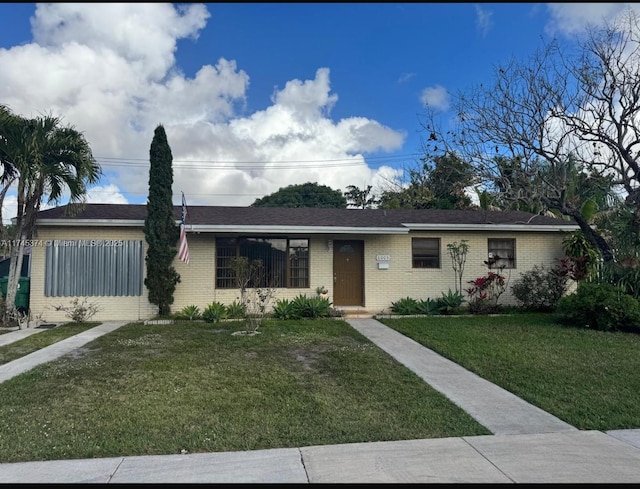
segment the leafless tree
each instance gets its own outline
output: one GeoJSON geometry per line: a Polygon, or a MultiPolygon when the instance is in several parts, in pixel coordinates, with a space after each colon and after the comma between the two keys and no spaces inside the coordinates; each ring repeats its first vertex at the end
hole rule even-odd
{"type": "Polygon", "coordinates": [[[234,272],[237,286],[240,291],[240,301],[243,306],[246,315],[245,322],[245,334],[256,334],[258,329],[269,312],[276,293],[275,280],[265,269],[264,263],[260,260],[250,260],[246,257],[241,256],[232,258],[231,265],[234,272]]]}
{"type": "Polygon", "coordinates": [[[489,86],[481,85],[454,97],[457,116],[453,129],[442,129],[435,112],[428,110],[422,124],[428,136],[428,151],[440,152],[454,150],[473,164],[487,187],[500,192],[503,199],[525,201],[543,210],[554,209],[575,220],[589,241],[599,249],[605,262],[615,259],[610,246],[583,212],[585,203],[591,198],[588,193],[616,190],[636,212],[640,212],[640,168],[638,162],[640,147],[640,28],[638,15],[629,9],[623,15],[599,28],[590,27],[571,52],[556,40],[546,43],[526,61],[511,60],[495,69],[493,83],[489,86]],[[609,183],[609,189],[601,187],[603,183],[609,183]]]}

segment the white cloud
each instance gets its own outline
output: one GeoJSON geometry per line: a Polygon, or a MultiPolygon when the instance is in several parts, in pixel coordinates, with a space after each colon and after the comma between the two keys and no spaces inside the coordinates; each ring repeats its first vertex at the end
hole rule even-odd
{"type": "MultiPolygon", "coordinates": [[[[6,225],[10,225],[13,218],[15,218],[17,213],[17,198],[15,192],[13,193],[7,193],[2,204],[2,224],[6,225]]],[[[41,206],[41,211],[50,208],[55,206],[44,201],[41,206]]]]}
{"type": "Polygon", "coordinates": [[[405,83],[411,79],[415,76],[415,73],[402,73],[399,78],[398,81],[399,84],[405,83]]]}
{"type": "Polygon", "coordinates": [[[94,53],[115,52],[142,75],[150,79],[162,78],[173,66],[177,39],[187,37],[196,38],[210,16],[204,5],[186,4],[180,9],[176,9],[171,3],[100,3],[96,4],[56,3],[37,4],[36,11],[31,23],[34,40],[38,45],[63,49],[68,45],[79,44],[94,53]]]}
{"type": "Polygon", "coordinates": [[[492,18],[493,12],[484,9],[477,5],[475,6],[476,14],[476,27],[480,33],[481,37],[485,37],[489,31],[493,26],[492,18]]]}
{"type": "Polygon", "coordinates": [[[420,96],[420,100],[423,105],[439,110],[445,111],[449,109],[450,97],[447,91],[444,87],[438,85],[436,86],[424,88],[420,96]]]}
{"type": "Polygon", "coordinates": [[[611,20],[625,9],[630,8],[640,13],[640,5],[636,3],[550,3],[546,5],[551,19],[547,25],[547,29],[551,34],[560,33],[566,35],[571,35],[583,32],[587,25],[603,25],[605,20],[611,20]]]}
{"type": "Polygon", "coordinates": [[[338,97],[330,93],[329,70],[321,67],[313,80],[292,80],[280,91],[274,92],[272,105],[247,117],[236,117],[227,123],[199,124],[194,127],[178,125],[167,128],[167,136],[171,147],[181,154],[183,160],[191,161],[188,168],[182,169],[180,163],[174,165],[176,179],[186,195],[192,194],[189,202],[222,204],[232,202],[238,205],[249,205],[261,195],[273,192],[286,185],[315,182],[342,190],[355,182],[363,181],[370,185],[380,170],[370,169],[361,153],[377,151],[390,151],[401,147],[405,135],[366,118],[353,117],[334,122],[326,116],[338,97]],[[234,196],[228,193],[233,189],[242,189],[242,193],[234,196]],[[205,158],[209,158],[209,162],[201,162],[205,158]]]}
{"type": "Polygon", "coordinates": [[[389,169],[368,167],[364,154],[374,151],[391,151],[401,148],[406,135],[372,120],[356,116],[334,121],[329,115],[339,96],[331,91],[329,68],[320,67],[312,80],[291,80],[273,94],[271,105],[251,114],[243,114],[250,78],[234,61],[221,58],[215,63],[203,65],[192,78],[186,77],[176,66],[177,41],[182,38],[197,38],[210,16],[205,6],[197,4],[128,4],[62,4],[38,4],[32,22],[34,42],[0,51],[0,99],[19,115],[32,116],[50,112],[84,133],[106,175],[88,197],[92,201],[145,203],[148,190],[148,156],[154,130],[161,123],[165,128],[173,156],[175,203],[179,202],[180,191],[184,191],[190,204],[249,205],[257,198],[291,184],[315,182],[342,190],[351,184],[371,184],[389,169]]]}
{"type": "MultiPolygon", "coordinates": [[[[117,203],[124,204],[128,203],[126,198],[115,185],[112,184],[103,186],[99,185],[89,188],[87,192],[87,202],[96,203],[117,203]]],[[[17,199],[14,192],[7,195],[4,200],[2,207],[2,220],[4,225],[11,224],[11,219],[15,217],[17,212],[17,199]]],[[[47,203],[45,199],[40,208],[44,210],[55,206],[56,205],[47,203]]],[[[63,203],[68,201],[68,192],[65,192],[60,201],[63,203]]]]}
{"type": "Polygon", "coordinates": [[[4,199],[2,206],[2,224],[7,225],[11,224],[11,219],[16,216],[17,206],[17,199],[15,194],[7,194],[4,199]]]}
{"type": "Polygon", "coordinates": [[[337,94],[330,94],[329,73],[329,68],[322,68],[317,70],[315,80],[310,80],[303,82],[299,80],[293,80],[286,83],[285,88],[281,91],[276,91],[272,97],[272,102],[276,105],[294,111],[305,118],[309,117],[314,118],[322,112],[328,115],[338,99],[337,94]]]}
{"type": "Polygon", "coordinates": [[[106,186],[95,186],[89,189],[87,193],[87,201],[93,203],[111,203],[124,204],[129,203],[125,197],[115,185],[111,184],[106,186]]]}

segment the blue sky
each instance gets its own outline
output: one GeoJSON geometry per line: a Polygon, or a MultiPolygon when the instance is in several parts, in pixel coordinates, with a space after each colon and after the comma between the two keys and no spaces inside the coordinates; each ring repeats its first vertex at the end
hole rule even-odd
{"type": "MultiPolygon", "coordinates": [[[[149,148],[156,125],[164,125],[173,156],[175,204],[183,191],[189,204],[250,205],[254,200],[288,185],[314,182],[344,191],[349,184],[381,191],[419,161],[422,133],[419,121],[427,102],[446,118],[454,115],[450,108],[451,95],[490,80],[493,68],[511,57],[526,57],[553,35],[567,43],[589,23],[600,23],[630,4],[614,3],[349,3],[69,4],[1,3],[0,16],[0,102],[26,118],[50,112],[84,133],[105,173],[100,183],[89,192],[89,202],[145,203],[148,187],[149,148]]],[[[15,194],[9,192],[3,206],[3,218],[15,215],[15,194]]]]}

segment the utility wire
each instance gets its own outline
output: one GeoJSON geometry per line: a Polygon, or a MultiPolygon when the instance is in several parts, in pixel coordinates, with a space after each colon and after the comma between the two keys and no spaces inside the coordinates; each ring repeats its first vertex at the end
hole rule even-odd
{"type": "MultiPolygon", "coordinates": [[[[371,163],[392,163],[404,161],[411,157],[416,157],[420,154],[373,157],[368,158],[364,161],[356,161],[352,159],[302,160],[258,161],[235,161],[213,160],[174,160],[177,169],[239,169],[243,170],[258,169],[305,169],[335,167],[360,166],[366,166],[371,163]]],[[[137,158],[94,157],[100,164],[108,167],[121,166],[145,168],[149,167],[149,160],[137,158]]]]}

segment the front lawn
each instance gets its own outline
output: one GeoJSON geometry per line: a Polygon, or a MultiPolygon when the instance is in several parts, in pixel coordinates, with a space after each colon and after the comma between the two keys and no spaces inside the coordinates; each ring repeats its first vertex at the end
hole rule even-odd
{"type": "Polygon", "coordinates": [[[444,356],[576,427],[585,430],[604,430],[640,428],[640,334],[605,332],[563,326],[556,322],[552,314],[513,314],[498,316],[481,316],[380,319],[380,321],[444,356]]]}
{"type": "Polygon", "coordinates": [[[235,336],[230,333],[243,328],[239,323],[182,322],[165,325],[128,324],[65,356],[0,384],[0,462],[247,450],[373,441],[482,435],[491,434],[476,421],[341,320],[271,321],[266,321],[256,336],[235,336]]]}

